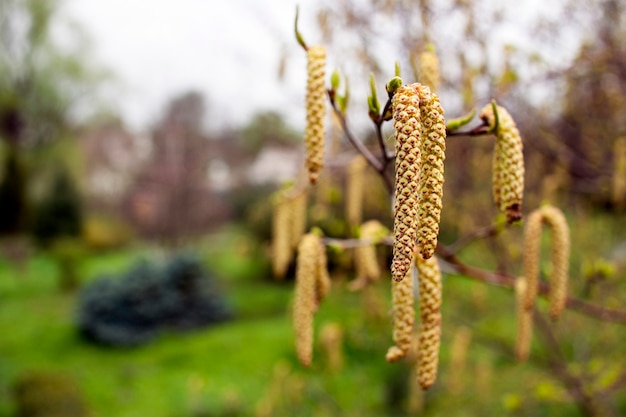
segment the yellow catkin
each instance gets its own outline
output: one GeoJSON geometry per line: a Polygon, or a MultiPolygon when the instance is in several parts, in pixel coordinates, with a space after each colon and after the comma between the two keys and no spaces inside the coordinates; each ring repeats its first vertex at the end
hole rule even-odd
{"type": "Polygon", "coordinates": [[[430,92],[429,88],[425,86],[419,88],[420,94],[422,129],[421,174],[419,196],[418,229],[418,239],[419,251],[424,259],[431,258],[436,250],[442,204],[443,190],[446,128],[444,118],[444,113],[437,95],[430,92]]]}
{"type": "Polygon", "coordinates": [[[467,355],[472,336],[472,332],[470,328],[466,327],[460,327],[456,332],[453,339],[451,348],[450,371],[448,382],[449,389],[451,393],[456,394],[462,392],[466,377],[464,375],[467,363],[467,355]]]}
{"type": "Polygon", "coordinates": [[[346,219],[350,227],[354,227],[362,223],[365,178],[365,170],[367,166],[367,161],[361,154],[352,159],[347,168],[346,195],[346,219]]]}
{"type": "Polygon", "coordinates": [[[396,152],[395,167],[396,171],[395,184],[394,225],[394,236],[392,269],[392,275],[395,281],[401,281],[411,269],[415,243],[417,236],[417,205],[419,197],[419,179],[420,175],[422,131],[420,110],[419,83],[401,87],[394,94],[392,101],[396,146],[396,152]]]}
{"type": "Polygon", "coordinates": [[[436,257],[425,259],[418,255],[416,256],[416,264],[419,274],[419,294],[420,314],[421,320],[419,333],[418,356],[418,382],[423,389],[428,389],[436,381],[439,356],[439,352],[441,332],[441,303],[442,299],[441,272],[436,257]]]}
{"type": "Polygon", "coordinates": [[[305,142],[306,148],[306,166],[309,172],[309,179],[311,184],[315,184],[319,176],[319,172],[323,166],[324,145],[325,131],[325,99],[326,101],[325,76],[326,52],[323,46],[316,45],[308,48],[307,53],[307,71],[306,118],[305,142]]]}
{"type": "Polygon", "coordinates": [[[540,210],[535,210],[527,216],[525,221],[524,238],[524,246],[523,263],[524,275],[527,283],[527,287],[525,291],[524,305],[526,309],[532,309],[538,292],[539,278],[540,246],[541,242],[541,232],[543,216],[540,210]]]}
{"type": "Polygon", "coordinates": [[[287,271],[292,256],[291,233],[291,218],[289,205],[283,191],[273,197],[272,234],[272,265],[274,277],[278,279],[283,279],[287,271]]]}
{"type": "Polygon", "coordinates": [[[327,368],[332,372],[338,371],[342,368],[344,363],[343,346],[343,332],[341,326],[337,323],[327,323],[320,329],[320,339],[325,355],[327,368]]]}
{"type": "MultiPolygon", "coordinates": [[[[313,317],[318,304],[328,288],[323,288],[325,284],[319,285],[325,279],[319,275],[322,271],[321,265],[324,260],[320,249],[323,245],[319,236],[311,233],[304,235],[298,247],[298,254],[296,272],[295,296],[293,310],[293,318],[295,333],[295,342],[297,355],[301,363],[306,366],[311,365],[313,350],[313,317]]],[[[324,263],[323,269],[327,268],[324,263]]]]}
{"type": "Polygon", "coordinates": [[[392,280],[393,325],[393,340],[395,345],[389,348],[385,359],[389,362],[394,362],[405,357],[410,351],[413,339],[413,329],[415,316],[414,309],[413,277],[409,275],[401,281],[392,280]]]}
{"type": "MultiPolygon", "coordinates": [[[[523,146],[520,134],[512,117],[504,107],[497,106],[498,117],[499,121],[494,152],[493,173],[492,177],[494,200],[500,211],[506,214],[509,222],[520,220],[523,197],[524,185],[524,171],[523,146]]],[[[495,118],[493,107],[490,103],[482,109],[480,116],[491,128],[495,127],[495,118]]]]}
{"type": "Polygon", "coordinates": [[[612,180],[612,201],[617,209],[622,209],[626,204],[626,137],[621,137],[615,140],[613,148],[614,162],[612,180]]]}
{"type": "MultiPolygon", "coordinates": [[[[357,279],[366,283],[378,280],[381,275],[381,271],[376,252],[376,246],[372,243],[355,248],[355,263],[357,279]]],[[[376,239],[385,229],[380,222],[374,220],[363,223],[360,229],[360,238],[369,240],[376,239]]]]}
{"type": "Polygon", "coordinates": [[[552,269],[550,278],[549,307],[550,316],[554,319],[558,318],[565,306],[567,295],[570,246],[570,234],[566,219],[560,209],[550,205],[546,205],[541,208],[543,220],[550,228],[552,232],[552,248],[551,259],[552,269]]]}
{"type": "Polygon", "coordinates": [[[331,279],[328,271],[327,264],[327,260],[326,249],[322,241],[318,236],[317,243],[317,249],[318,253],[317,256],[318,262],[316,266],[316,299],[317,305],[326,297],[330,290],[331,286],[331,279]]]}
{"type": "Polygon", "coordinates": [[[422,84],[428,86],[434,93],[439,89],[440,81],[440,64],[436,53],[432,51],[425,51],[419,54],[419,79],[422,84]]]}
{"type": "Polygon", "coordinates": [[[290,232],[290,243],[293,248],[296,248],[301,238],[305,233],[307,224],[307,195],[305,191],[301,191],[289,199],[289,204],[290,225],[291,223],[290,232]]]}
{"type": "Polygon", "coordinates": [[[518,277],[515,282],[516,302],[517,328],[517,334],[515,351],[516,357],[518,361],[525,361],[529,354],[530,344],[532,336],[533,320],[533,309],[527,309],[525,305],[526,296],[526,292],[528,289],[528,281],[523,277],[518,277]]]}

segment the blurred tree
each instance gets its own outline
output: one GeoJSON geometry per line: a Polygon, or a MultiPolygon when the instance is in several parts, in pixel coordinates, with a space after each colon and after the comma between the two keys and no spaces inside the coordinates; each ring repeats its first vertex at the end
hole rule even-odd
{"type": "Polygon", "coordinates": [[[9,146],[5,154],[3,174],[0,180],[0,234],[5,235],[10,235],[20,232],[26,224],[28,212],[28,205],[26,197],[26,176],[25,169],[19,154],[14,146],[9,146]]]}
{"type": "Polygon", "coordinates": [[[263,147],[279,144],[297,144],[300,140],[300,135],[288,125],[280,114],[274,111],[264,111],[256,114],[248,124],[241,130],[240,138],[244,147],[249,150],[256,153],[263,147]]]}
{"type": "Polygon", "coordinates": [[[82,223],[82,218],[81,199],[75,183],[65,166],[61,165],[57,167],[54,173],[47,193],[35,209],[33,223],[33,234],[38,242],[45,245],[60,237],[75,237],[81,235],[82,223]]]}

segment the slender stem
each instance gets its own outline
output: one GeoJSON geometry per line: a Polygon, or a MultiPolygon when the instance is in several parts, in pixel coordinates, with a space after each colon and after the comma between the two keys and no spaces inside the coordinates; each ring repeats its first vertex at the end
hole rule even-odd
{"type": "Polygon", "coordinates": [[[339,119],[342,126],[343,131],[350,143],[354,146],[356,150],[364,156],[368,162],[379,174],[382,178],[389,192],[393,192],[394,187],[393,182],[386,170],[386,163],[382,162],[359,140],[353,135],[347,124],[347,121],[345,116],[339,109],[334,99],[332,91],[329,91],[328,93],[333,110],[339,119]]]}

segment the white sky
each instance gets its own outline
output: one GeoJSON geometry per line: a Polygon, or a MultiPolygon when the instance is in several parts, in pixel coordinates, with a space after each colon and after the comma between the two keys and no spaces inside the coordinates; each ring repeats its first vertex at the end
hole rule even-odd
{"type": "MultiPolygon", "coordinates": [[[[198,90],[205,94],[208,106],[209,126],[214,127],[244,122],[256,111],[264,108],[289,109],[285,114],[294,124],[304,116],[305,55],[296,42],[292,32],[296,2],[304,12],[314,0],[274,0],[270,1],[246,0],[217,1],[203,0],[64,0],[63,5],[64,14],[77,21],[89,35],[93,46],[92,55],[116,75],[119,87],[112,90],[107,95],[113,106],[133,128],[140,129],[157,119],[169,98],[191,89],[198,90]],[[284,81],[278,81],[278,65],[281,54],[286,50],[288,55],[288,70],[284,81]],[[297,86],[302,86],[300,95],[297,86]]],[[[301,18],[301,28],[311,34],[315,30],[311,17],[308,25],[305,17],[301,18]]]]}

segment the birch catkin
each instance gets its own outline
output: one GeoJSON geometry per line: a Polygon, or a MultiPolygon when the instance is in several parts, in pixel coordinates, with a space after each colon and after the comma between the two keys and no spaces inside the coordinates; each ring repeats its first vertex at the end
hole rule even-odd
{"type": "Polygon", "coordinates": [[[414,313],[413,277],[407,276],[401,281],[392,280],[393,325],[393,340],[395,345],[390,348],[387,353],[386,358],[387,362],[394,362],[406,356],[410,351],[413,339],[414,313]]]}
{"type": "Polygon", "coordinates": [[[543,217],[540,210],[535,210],[528,215],[525,221],[524,238],[524,249],[523,264],[524,274],[526,281],[526,287],[524,293],[524,305],[526,309],[532,309],[534,305],[538,290],[539,276],[540,249],[541,239],[541,232],[543,217]]]}
{"type": "Polygon", "coordinates": [[[296,279],[295,296],[293,310],[293,317],[296,351],[300,362],[305,366],[309,366],[312,360],[313,348],[313,317],[318,305],[330,288],[330,282],[326,268],[326,258],[324,246],[320,237],[315,234],[310,233],[303,236],[298,247],[298,254],[296,270],[296,279]]]}
{"type": "Polygon", "coordinates": [[[444,113],[437,95],[431,93],[428,87],[422,85],[419,89],[420,93],[422,127],[421,175],[420,180],[418,224],[418,239],[419,251],[424,259],[431,258],[436,250],[442,204],[443,190],[446,128],[444,118],[444,113]]]}
{"type": "Polygon", "coordinates": [[[422,131],[420,111],[419,83],[398,88],[393,97],[392,104],[396,144],[396,156],[395,163],[396,167],[395,188],[394,223],[394,234],[392,274],[395,281],[401,281],[410,270],[412,265],[414,247],[417,236],[416,230],[417,222],[417,203],[419,199],[419,179],[420,175],[422,131]]]}
{"type": "Polygon", "coordinates": [[[558,318],[565,306],[567,295],[570,243],[569,229],[565,218],[561,210],[553,206],[547,205],[541,208],[543,219],[550,228],[552,232],[552,250],[551,259],[552,269],[550,278],[549,307],[550,316],[554,319],[558,318]]]}
{"type": "Polygon", "coordinates": [[[300,191],[294,196],[290,198],[288,203],[290,220],[290,243],[293,249],[297,246],[301,238],[305,233],[307,222],[307,195],[305,191],[300,191]]]}
{"type": "Polygon", "coordinates": [[[325,74],[326,54],[325,47],[316,45],[308,48],[307,53],[307,70],[308,74],[307,83],[306,106],[306,122],[305,138],[306,152],[306,166],[309,172],[309,179],[311,184],[316,184],[323,163],[325,128],[324,122],[325,116],[325,74]]]}
{"type": "Polygon", "coordinates": [[[296,350],[299,361],[305,366],[309,366],[312,360],[313,340],[313,317],[316,307],[316,287],[317,275],[318,253],[319,255],[317,236],[309,234],[303,237],[299,245],[296,272],[296,276],[295,297],[293,309],[293,316],[295,335],[296,350]]]}
{"type": "Polygon", "coordinates": [[[357,155],[349,164],[347,170],[346,199],[346,219],[349,225],[352,227],[359,225],[362,220],[365,179],[365,170],[367,166],[367,160],[361,155],[357,155]]]}
{"type": "MultiPolygon", "coordinates": [[[[379,279],[381,272],[376,253],[376,246],[372,243],[364,246],[355,247],[355,263],[358,280],[371,281],[375,281],[379,279]]],[[[360,229],[360,239],[374,239],[384,230],[385,230],[381,223],[375,220],[370,220],[362,225],[360,229]]]]}
{"type": "MultiPolygon", "coordinates": [[[[497,105],[498,121],[494,153],[493,172],[492,180],[493,184],[493,193],[495,202],[501,212],[506,214],[509,222],[520,220],[524,186],[524,169],[523,146],[520,134],[512,117],[505,108],[497,105]]],[[[492,129],[496,129],[496,120],[492,103],[482,109],[480,116],[492,129]]]]}
{"type": "Polygon", "coordinates": [[[273,273],[276,278],[281,279],[285,277],[292,255],[291,232],[292,227],[291,222],[290,210],[284,191],[277,194],[273,197],[272,236],[272,263],[273,273]]]}
{"type": "Polygon", "coordinates": [[[431,51],[425,51],[419,54],[419,72],[420,82],[430,88],[432,92],[436,92],[438,90],[440,82],[440,65],[439,60],[435,52],[431,51]]]}
{"type": "Polygon", "coordinates": [[[516,357],[518,361],[525,361],[528,357],[532,335],[533,319],[533,309],[526,308],[526,292],[528,288],[526,277],[518,277],[515,282],[516,304],[517,326],[516,346],[515,349],[516,357]]]}
{"type": "Polygon", "coordinates": [[[435,382],[437,375],[441,330],[441,303],[442,299],[441,274],[436,257],[432,257],[428,259],[423,259],[420,255],[416,255],[416,264],[419,274],[419,288],[420,300],[419,298],[421,323],[419,333],[418,358],[418,380],[420,385],[423,389],[427,389],[435,382]]]}

